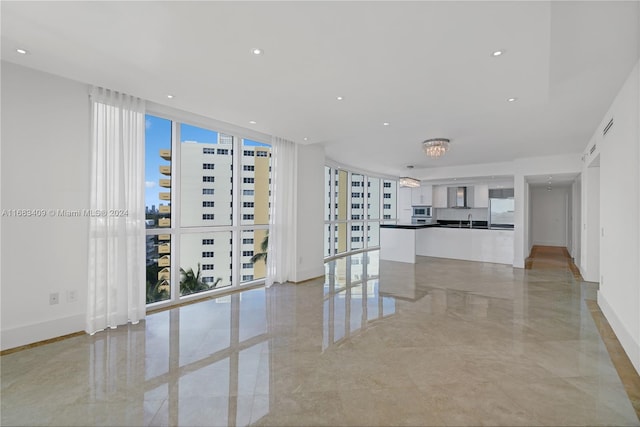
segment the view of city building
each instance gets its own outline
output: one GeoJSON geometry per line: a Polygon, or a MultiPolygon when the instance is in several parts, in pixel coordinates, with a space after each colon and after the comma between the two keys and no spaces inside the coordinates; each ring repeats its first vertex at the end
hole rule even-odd
{"type": "Polygon", "coordinates": [[[381,223],[396,222],[397,218],[397,202],[398,186],[397,181],[364,175],[342,169],[332,168],[326,165],[325,170],[325,257],[357,250],[370,248],[379,246],[379,232],[381,223]]]}
{"type": "Polygon", "coordinates": [[[179,298],[186,295],[233,286],[264,278],[270,191],[271,150],[268,144],[147,115],[146,167],[147,277],[147,303],[179,298]],[[176,130],[180,143],[173,141],[172,129],[176,130]],[[179,288],[173,290],[172,283],[179,283],[179,288]]]}
{"type": "MultiPolygon", "coordinates": [[[[147,114],[146,146],[147,302],[174,301],[188,295],[237,286],[265,278],[266,273],[266,255],[270,201],[271,148],[268,144],[147,114]]],[[[325,166],[325,257],[379,246],[380,223],[397,221],[397,181],[325,166]]]]}

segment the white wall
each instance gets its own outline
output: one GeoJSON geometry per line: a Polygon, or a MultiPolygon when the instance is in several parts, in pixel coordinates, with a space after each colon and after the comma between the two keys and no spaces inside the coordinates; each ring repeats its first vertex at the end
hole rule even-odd
{"type": "Polygon", "coordinates": [[[570,250],[570,253],[576,265],[580,265],[581,261],[581,230],[582,226],[581,213],[581,180],[579,177],[572,185],[572,191],[571,189],[572,199],[572,246],[570,250]]]}
{"type": "MultiPolygon", "coordinates": [[[[593,143],[597,145],[600,159],[600,272],[601,280],[598,295],[598,303],[636,369],[640,373],[640,182],[640,63],[638,63],[616,97],[612,105],[597,128],[593,138],[585,150],[585,166],[592,160],[588,154],[593,143]],[[602,136],[602,130],[612,117],[615,122],[605,137],[602,136]]],[[[589,195],[596,192],[589,180],[582,186],[588,186],[587,191],[589,195]]],[[[587,217],[587,229],[591,226],[587,217]]]]}
{"type": "Polygon", "coordinates": [[[324,275],[323,243],[324,239],[324,198],[319,195],[325,194],[325,182],[324,171],[325,161],[324,148],[319,145],[299,145],[298,150],[298,157],[297,172],[298,176],[297,185],[296,255],[297,263],[295,270],[295,281],[298,282],[324,275]]]}
{"type": "MultiPolygon", "coordinates": [[[[80,209],[89,207],[89,128],[90,112],[87,86],[82,84],[8,63],[2,62],[1,136],[2,146],[2,184],[1,201],[2,209],[80,209]]],[[[4,349],[83,330],[85,321],[86,302],[88,219],[76,217],[55,217],[48,213],[46,217],[2,217],[1,268],[1,348],[4,349]],[[49,295],[58,291],[60,303],[56,305],[49,305],[49,295]],[[68,302],[66,293],[75,289],[78,297],[75,302],[68,302]]]]}
{"type": "Polygon", "coordinates": [[[584,243],[582,247],[582,253],[580,266],[581,274],[586,281],[600,282],[600,188],[600,167],[592,166],[594,167],[586,167],[582,175],[584,183],[582,193],[583,197],[582,204],[583,222],[581,235],[584,243]]]}
{"type": "Polygon", "coordinates": [[[474,208],[466,209],[444,208],[434,208],[436,218],[433,219],[442,220],[467,221],[470,213],[473,221],[488,221],[489,213],[488,208],[474,208]]]}
{"type": "Polygon", "coordinates": [[[567,207],[567,203],[569,195],[568,187],[557,187],[549,191],[544,187],[530,187],[531,218],[530,239],[534,245],[557,246],[567,247],[567,239],[568,227],[567,220],[568,216],[567,207]]]}

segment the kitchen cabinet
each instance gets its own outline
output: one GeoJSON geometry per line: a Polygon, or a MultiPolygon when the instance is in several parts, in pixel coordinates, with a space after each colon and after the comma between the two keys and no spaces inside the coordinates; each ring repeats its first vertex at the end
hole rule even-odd
{"type": "Polygon", "coordinates": [[[398,219],[399,223],[411,223],[412,209],[412,192],[413,188],[406,187],[402,187],[399,189],[398,202],[398,219]]]}
{"type": "Polygon", "coordinates": [[[456,259],[512,265],[514,256],[514,234],[512,230],[461,229],[453,228],[423,227],[406,227],[390,225],[380,227],[380,259],[399,262],[416,263],[416,256],[424,256],[456,259]]]}
{"type": "Polygon", "coordinates": [[[432,206],[432,185],[422,185],[424,186],[416,187],[411,189],[411,202],[412,206],[432,206]]]}
{"type": "Polygon", "coordinates": [[[447,208],[447,186],[433,186],[432,190],[432,206],[435,208],[447,208]]]}
{"type": "MultiPolygon", "coordinates": [[[[410,239],[406,242],[415,245],[415,255],[432,257],[456,259],[512,265],[514,257],[514,230],[459,229],[453,228],[425,228],[416,230],[416,235],[413,243],[410,239]]],[[[412,262],[405,253],[403,262],[412,262]]],[[[401,236],[398,238],[406,238],[411,236],[401,236]]],[[[381,238],[381,253],[383,247],[381,238]]],[[[393,257],[400,254],[392,254],[393,257]]]]}
{"type": "Polygon", "coordinates": [[[473,187],[473,196],[472,203],[469,205],[474,208],[489,208],[489,193],[488,184],[475,184],[473,187]]]}

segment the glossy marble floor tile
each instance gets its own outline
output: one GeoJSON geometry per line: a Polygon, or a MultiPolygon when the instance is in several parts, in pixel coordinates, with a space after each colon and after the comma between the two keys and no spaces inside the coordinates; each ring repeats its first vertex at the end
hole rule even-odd
{"type": "Polygon", "coordinates": [[[149,315],[144,322],[88,336],[79,336],[1,356],[1,425],[208,426],[258,425],[263,426],[377,425],[452,426],[464,425],[547,426],[572,425],[640,425],[639,421],[584,300],[595,298],[596,285],[577,281],[571,271],[563,269],[521,270],[502,265],[420,257],[415,265],[380,261],[376,251],[335,260],[327,264],[325,278],[297,285],[287,284],[233,294],[149,315]]]}

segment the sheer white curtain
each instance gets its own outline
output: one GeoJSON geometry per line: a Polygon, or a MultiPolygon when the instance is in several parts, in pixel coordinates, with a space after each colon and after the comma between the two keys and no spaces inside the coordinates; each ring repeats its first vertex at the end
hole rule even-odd
{"type": "Polygon", "coordinates": [[[145,109],[144,101],[121,93],[100,88],[91,88],[91,177],[89,247],[88,301],[86,331],[91,334],[109,327],[113,328],[129,322],[136,323],[145,316],[145,254],[144,167],[145,109]]]}
{"type": "Polygon", "coordinates": [[[293,278],[296,252],[296,217],[295,212],[297,204],[297,144],[277,137],[272,137],[272,169],[271,200],[267,265],[266,286],[271,286],[274,282],[283,283],[293,278]]]}

